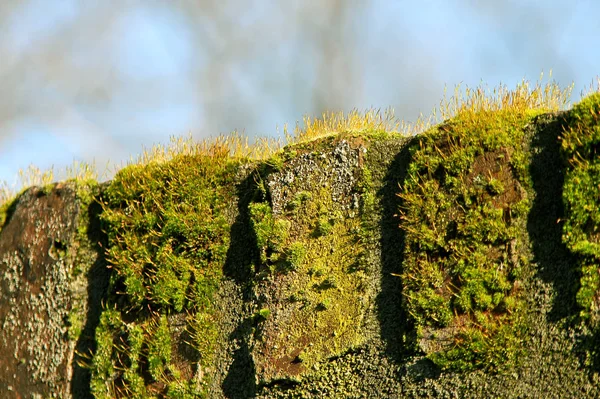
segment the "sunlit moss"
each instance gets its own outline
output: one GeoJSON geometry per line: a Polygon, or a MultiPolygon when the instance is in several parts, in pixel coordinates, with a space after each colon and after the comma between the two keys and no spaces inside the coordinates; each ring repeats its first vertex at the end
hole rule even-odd
{"type": "Polygon", "coordinates": [[[600,214],[598,210],[600,206],[600,93],[595,93],[585,98],[569,112],[567,127],[562,136],[562,152],[567,168],[563,192],[563,199],[565,206],[565,219],[563,227],[563,240],[570,249],[579,256],[579,269],[581,273],[580,287],[576,297],[583,318],[590,319],[593,324],[598,324],[600,311],[600,214]]]}
{"type": "MultiPolygon", "coordinates": [[[[259,340],[256,349],[260,378],[276,378],[286,375],[288,366],[296,370],[308,369],[328,356],[334,356],[359,344],[363,340],[360,321],[363,316],[364,304],[360,299],[364,292],[365,274],[352,269],[363,247],[357,241],[361,222],[355,209],[353,217],[332,199],[331,187],[315,183],[321,172],[297,176],[284,188],[290,192],[289,202],[280,204],[283,208],[281,213],[275,214],[267,200],[250,204],[252,224],[261,256],[261,263],[257,281],[259,291],[273,284],[289,302],[273,302],[269,318],[260,317],[259,340]],[[302,188],[311,186],[311,193],[302,188]]],[[[330,148],[330,143],[312,142],[315,146],[330,148]]],[[[316,148],[302,149],[313,154],[316,148]]],[[[322,160],[325,171],[328,166],[322,160]]],[[[271,304],[268,299],[263,306],[271,304]]]]}
{"type": "Polygon", "coordinates": [[[506,110],[473,112],[468,110],[420,137],[412,147],[412,160],[400,195],[404,203],[401,213],[401,227],[406,233],[406,245],[402,276],[406,309],[415,321],[420,340],[427,340],[428,356],[441,367],[461,370],[476,368],[500,369],[512,366],[523,349],[520,344],[525,330],[521,315],[524,305],[519,287],[520,255],[524,251],[522,237],[518,232],[525,224],[530,202],[526,194],[530,183],[527,173],[529,162],[524,135],[525,127],[538,112],[510,107],[506,110]],[[430,336],[435,330],[444,331],[444,340],[438,341],[430,336]]]}
{"type": "MultiPolygon", "coordinates": [[[[190,314],[188,327],[199,341],[189,343],[199,351],[202,361],[201,368],[210,368],[216,346],[216,324],[212,297],[218,288],[229,243],[229,221],[226,216],[231,205],[228,200],[235,189],[234,182],[239,162],[230,158],[228,152],[214,149],[215,156],[180,155],[166,162],[154,162],[143,166],[133,165],[120,171],[106,191],[102,216],[109,241],[107,259],[113,270],[108,307],[119,305],[121,310],[131,315],[137,315],[131,325],[99,327],[108,330],[121,330],[125,338],[138,326],[145,329],[144,341],[148,351],[136,351],[131,340],[124,338],[121,351],[135,354],[136,358],[148,364],[149,376],[145,377],[141,369],[129,368],[126,376],[116,372],[111,378],[126,391],[135,391],[141,380],[133,374],[167,385],[167,395],[171,387],[194,386],[194,381],[179,380],[177,367],[171,363],[169,326],[167,316],[184,312],[190,314]],[[146,321],[148,311],[157,322],[153,324],[146,321]]],[[[196,394],[202,396],[210,374],[206,373],[205,379],[196,394]]],[[[93,379],[103,378],[103,372],[93,369],[93,379]]],[[[113,349],[112,358],[116,362],[120,355],[113,349]]]]}

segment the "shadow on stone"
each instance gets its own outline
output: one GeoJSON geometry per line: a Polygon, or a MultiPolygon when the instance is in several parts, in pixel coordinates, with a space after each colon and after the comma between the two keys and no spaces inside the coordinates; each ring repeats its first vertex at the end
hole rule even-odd
{"type": "Polygon", "coordinates": [[[428,379],[437,379],[441,374],[440,369],[430,360],[426,358],[421,358],[415,361],[407,363],[404,368],[407,376],[413,380],[417,382],[422,382],[428,379]]]}
{"type": "Polygon", "coordinates": [[[254,265],[258,264],[259,255],[256,236],[252,228],[249,210],[249,204],[255,200],[258,193],[258,182],[259,176],[257,172],[251,172],[243,181],[239,183],[237,188],[238,202],[238,214],[235,221],[231,227],[230,234],[230,242],[223,271],[225,276],[232,279],[239,285],[243,287],[249,283],[254,273],[254,265]]]}
{"type": "Polygon", "coordinates": [[[563,121],[562,116],[548,114],[539,116],[536,120],[536,131],[532,139],[531,148],[532,159],[530,169],[535,196],[527,223],[527,229],[531,240],[534,257],[534,261],[538,266],[537,276],[545,282],[552,284],[556,294],[548,317],[549,321],[555,322],[577,314],[576,294],[579,287],[580,274],[575,267],[576,260],[562,241],[562,223],[558,222],[564,216],[564,211],[562,199],[565,171],[560,153],[560,142],[558,138],[561,133],[563,121]]]}
{"type": "Polygon", "coordinates": [[[381,258],[382,272],[381,291],[377,298],[378,317],[381,328],[381,335],[386,345],[386,351],[388,356],[397,363],[401,363],[402,359],[407,355],[403,337],[412,334],[413,328],[402,306],[402,285],[401,278],[396,275],[402,274],[402,265],[404,253],[405,234],[403,230],[399,228],[399,220],[398,215],[402,201],[398,194],[406,176],[406,172],[411,160],[409,149],[415,141],[415,138],[404,146],[391,163],[385,175],[382,188],[378,191],[378,196],[382,202],[382,212],[380,225],[381,237],[381,258]]]}
{"type": "Polygon", "coordinates": [[[248,341],[248,337],[252,332],[252,328],[254,321],[252,318],[246,318],[229,337],[230,340],[241,342],[241,344],[234,354],[233,361],[222,384],[223,393],[226,398],[233,399],[241,399],[256,397],[257,387],[255,377],[255,367],[248,341]]]}
{"type": "MultiPolygon", "coordinates": [[[[259,189],[259,182],[262,174],[258,171],[252,171],[243,181],[239,183],[237,188],[238,202],[238,215],[230,230],[230,242],[223,271],[225,276],[230,278],[241,287],[243,304],[253,300],[252,285],[252,279],[256,271],[255,267],[259,264],[259,255],[256,236],[252,227],[249,209],[250,202],[265,200],[259,189]]],[[[240,346],[233,355],[233,360],[221,387],[226,398],[250,398],[255,396],[257,389],[254,363],[249,345],[249,340],[252,333],[253,318],[247,318],[236,327],[229,337],[230,341],[240,342],[240,346]]]]}
{"type": "Polygon", "coordinates": [[[107,268],[104,250],[107,246],[107,239],[101,227],[100,214],[102,210],[99,202],[95,201],[88,207],[88,218],[89,222],[87,238],[91,244],[93,249],[97,254],[97,258],[87,273],[87,313],[85,318],[86,322],[76,345],[72,368],[71,392],[73,398],[79,399],[84,398],[93,398],[90,388],[91,376],[90,370],[82,365],[90,361],[88,357],[96,351],[95,336],[95,330],[99,323],[103,302],[107,295],[110,276],[110,269],[107,268]]]}

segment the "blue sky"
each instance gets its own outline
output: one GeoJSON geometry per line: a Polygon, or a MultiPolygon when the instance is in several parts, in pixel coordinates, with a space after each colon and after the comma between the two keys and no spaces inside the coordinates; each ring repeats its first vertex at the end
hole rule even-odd
{"type": "Polygon", "coordinates": [[[420,113],[428,114],[439,102],[447,85],[451,90],[456,84],[475,86],[483,81],[492,87],[501,83],[513,87],[524,78],[535,82],[543,72],[553,71],[553,79],[563,86],[575,83],[572,101],[578,101],[580,91],[589,86],[599,74],[600,52],[594,50],[600,35],[600,2],[585,0],[572,2],[511,0],[436,0],[406,1],[382,0],[325,0],[318,2],[264,0],[146,1],[81,2],[74,0],[7,0],[0,5],[0,178],[14,183],[18,170],[32,163],[41,168],[62,168],[76,160],[95,161],[101,170],[107,162],[119,164],[155,143],[167,143],[170,136],[191,134],[198,138],[239,130],[250,136],[274,136],[283,124],[293,125],[305,115],[316,116],[325,111],[394,107],[397,117],[413,122],[420,113]]]}

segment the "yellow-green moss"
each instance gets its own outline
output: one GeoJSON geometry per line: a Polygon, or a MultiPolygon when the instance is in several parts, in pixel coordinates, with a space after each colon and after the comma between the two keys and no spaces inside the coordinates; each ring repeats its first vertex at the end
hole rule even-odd
{"type": "Polygon", "coordinates": [[[528,174],[529,158],[524,141],[524,127],[539,111],[511,111],[466,112],[422,135],[411,148],[412,158],[402,190],[401,228],[406,232],[406,245],[402,276],[404,289],[405,307],[414,320],[420,344],[434,362],[443,368],[464,370],[476,368],[496,369],[510,367],[518,358],[525,327],[522,321],[523,300],[520,290],[523,261],[523,233],[530,204],[526,189],[531,186],[528,174]]]}
{"type": "Polygon", "coordinates": [[[4,226],[6,219],[8,216],[9,211],[15,204],[19,196],[18,195],[8,201],[4,202],[0,205],[0,232],[4,226]]]}
{"type": "MultiPolygon", "coordinates": [[[[331,154],[321,157],[319,149],[325,149],[324,154],[334,149],[345,138],[341,136],[332,141],[330,137],[292,148],[307,155],[303,167],[310,168],[300,176],[292,164],[283,166],[282,176],[293,176],[287,180],[283,177],[280,190],[286,193],[287,199],[278,205],[282,207],[278,213],[273,212],[270,201],[250,203],[250,215],[260,255],[256,278],[259,292],[277,292],[278,299],[274,301],[266,300],[263,306],[268,306],[270,317],[261,317],[255,358],[260,379],[294,378],[329,357],[338,355],[363,342],[361,321],[366,307],[367,274],[356,266],[364,248],[360,241],[361,219],[356,208],[341,205],[340,201],[352,202],[349,198],[334,198],[329,175],[332,164],[331,154]]],[[[337,167],[348,168],[353,174],[358,161],[353,158],[354,162],[337,167]]],[[[345,191],[354,192],[353,182],[347,181],[345,191]]],[[[349,155],[354,157],[356,153],[348,147],[349,155]]]]}
{"type": "Polygon", "coordinates": [[[579,268],[581,272],[580,288],[577,294],[577,302],[581,309],[581,317],[591,320],[593,324],[597,324],[600,311],[600,159],[600,93],[596,93],[584,99],[569,112],[567,128],[562,136],[562,152],[567,168],[563,192],[563,199],[565,206],[565,219],[563,229],[563,240],[570,250],[579,256],[579,268]]]}
{"type": "Polygon", "coordinates": [[[93,377],[91,383],[91,392],[97,398],[110,398],[114,396],[115,365],[113,359],[115,347],[120,344],[116,341],[117,334],[121,332],[122,320],[119,311],[112,309],[108,309],[102,313],[98,327],[95,333],[97,348],[93,358],[91,366],[93,373],[93,377]]]}
{"type": "MultiPolygon", "coordinates": [[[[265,346],[277,348],[272,355],[274,361],[285,356],[290,349],[303,347],[298,356],[304,367],[309,368],[325,357],[334,355],[360,342],[360,323],[362,308],[360,301],[363,277],[362,272],[350,272],[351,267],[361,250],[354,234],[360,226],[360,219],[344,217],[329,213],[331,193],[324,188],[312,196],[318,200],[305,200],[298,208],[294,209],[294,216],[280,216],[275,218],[275,222],[286,221],[294,224],[291,232],[277,247],[273,246],[272,251],[264,264],[271,273],[285,273],[291,269],[295,274],[282,294],[287,300],[299,304],[279,335],[269,337],[265,346]],[[328,226],[326,231],[322,231],[324,223],[328,226]]],[[[274,241],[278,241],[280,237],[273,233],[274,241]]],[[[254,225],[260,228],[261,222],[254,225]]]]}

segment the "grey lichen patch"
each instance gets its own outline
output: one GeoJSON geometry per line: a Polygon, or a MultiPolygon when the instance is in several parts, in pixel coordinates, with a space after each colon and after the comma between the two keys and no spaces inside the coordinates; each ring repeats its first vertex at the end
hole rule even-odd
{"type": "Polygon", "coordinates": [[[285,209],[296,199],[296,195],[311,195],[317,188],[326,187],[331,191],[331,201],[340,204],[342,209],[350,209],[357,199],[352,195],[356,181],[357,169],[362,153],[366,152],[366,147],[362,146],[358,149],[353,149],[350,143],[346,140],[342,140],[331,149],[310,152],[300,155],[288,162],[283,170],[268,177],[268,185],[274,215],[283,214],[285,209]]]}
{"type": "Polygon", "coordinates": [[[73,302],[73,294],[71,290],[72,270],[76,261],[76,234],[80,210],[74,187],[68,184],[60,184],[47,191],[31,187],[17,199],[0,235],[0,317],[2,324],[0,331],[0,391],[9,391],[22,397],[70,397],[70,383],[75,343],[70,337],[68,321],[73,302]]]}

